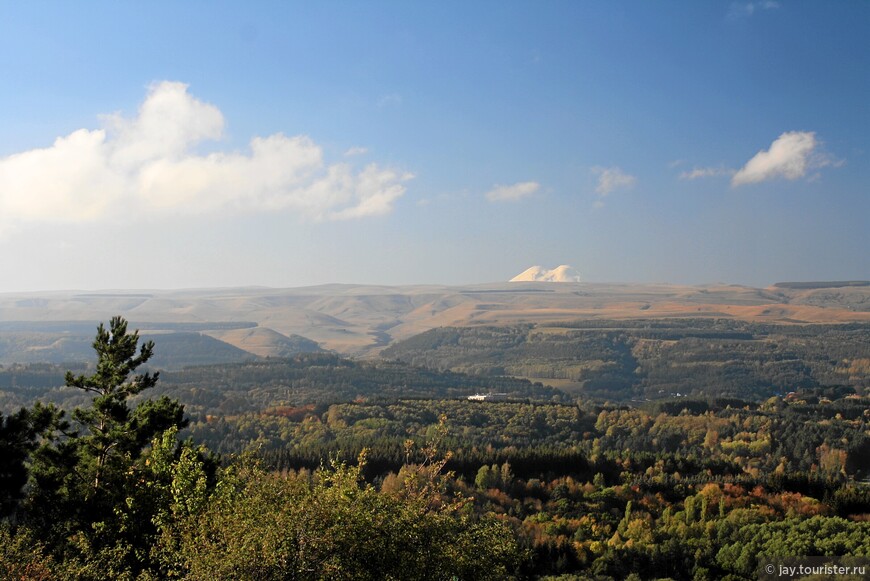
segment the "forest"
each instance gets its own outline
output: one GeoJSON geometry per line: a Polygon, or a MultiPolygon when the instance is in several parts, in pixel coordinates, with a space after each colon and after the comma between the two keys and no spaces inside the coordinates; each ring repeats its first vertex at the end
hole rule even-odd
{"type": "MultiPolygon", "coordinates": [[[[427,369],[393,361],[356,361],[325,353],[302,353],[289,358],[253,360],[232,364],[193,366],[180,371],[161,371],[161,381],[152,391],[151,395],[169,395],[183,402],[189,414],[226,415],[262,411],[275,406],[319,404],[366,399],[429,398],[460,397],[481,393],[505,393],[516,399],[570,402],[571,398],[559,390],[526,380],[507,377],[486,377],[427,369]]],[[[49,402],[71,409],[88,401],[89,395],[64,384],[64,366],[44,364],[22,364],[0,368],[0,411],[8,411],[40,401],[49,402]]],[[[66,369],[87,369],[87,365],[80,363],[66,369]]]]}
{"type": "Polygon", "coordinates": [[[161,343],[143,340],[117,317],[96,333],[96,362],[62,368],[45,364],[11,365],[0,370],[0,578],[17,579],[647,579],[757,579],[762,556],[870,557],[870,401],[860,347],[869,341],[861,325],[787,328],[730,322],[622,323],[618,330],[601,323],[511,327],[430,332],[391,349],[393,360],[351,361],[326,353],[164,372],[148,367],[161,343]],[[499,375],[487,365],[527,365],[536,357],[566,363],[579,352],[613,367],[611,384],[598,375],[601,394],[632,394],[633,398],[576,396],[531,381],[499,375]],[[755,372],[753,388],[719,389],[741,380],[703,371],[681,396],[639,397],[668,381],[668,362],[740,360],[755,372]],[[465,395],[507,392],[508,401],[474,402],[465,395]],[[804,364],[802,373],[788,375],[775,361],[804,364]],[[631,375],[618,375],[631,359],[636,366],[631,375]]]}
{"type": "Polygon", "coordinates": [[[543,380],[559,380],[560,385],[583,397],[617,400],[641,400],[680,396],[730,396],[751,399],[763,398],[800,389],[844,385],[865,391],[870,385],[870,323],[826,325],[770,324],[710,318],[624,321],[595,320],[500,327],[437,328],[397,343],[382,352],[383,357],[426,367],[484,375],[508,375],[543,380]]]}

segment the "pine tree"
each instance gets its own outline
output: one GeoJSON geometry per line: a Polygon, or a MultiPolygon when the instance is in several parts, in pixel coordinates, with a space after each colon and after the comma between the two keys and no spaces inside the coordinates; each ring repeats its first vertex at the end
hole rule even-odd
{"type": "MultiPolygon", "coordinates": [[[[88,485],[85,497],[90,498],[99,492],[103,486],[105,473],[137,455],[156,432],[152,430],[142,430],[142,419],[133,415],[127,403],[128,398],[156,385],[159,374],[147,373],[130,377],[138,367],[147,362],[153,354],[154,345],[151,340],[141,345],[137,356],[138,332],[127,334],[127,322],[120,317],[113,317],[108,331],[100,323],[93,346],[98,356],[96,372],[90,376],[66,374],[66,385],[96,394],[91,407],[74,411],[73,418],[85,429],[86,434],[78,439],[82,464],[79,468],[79,475],[88,485]]],[[[164,424],[163,429],[170,427],[164,424]]]]}
{"type": "Polygon", "coordinates": [[[41,439],[50,434],[53,428],[65,425],[62,419],[64,413],[52,406],[47,406],[37,403],[32,410],[23,408],[17,412],[9,415],[4,419],[0,413],[0,518],[9,517],[16,513],[23,494],[23,489],[29,477],[27,462],[41,439]]]}
{"type": "Polygon", "coordinates": [[[75,546],[73,553],[83,554],[85,560],[104,559],[108,562],[135,559],[133,554],[143,539],[131,537],[131,531],[154,529],[149,515],[143,514],[143,523],[118,523],[119,510],[125,506],[134,489],[142,484],[137,462],[155,437],[170,429],[181,429],[187,425],[181,404],[164,396],[156,400],[146,400],[131,408],[129,398],[156,385],[158,373],[135,373],[153,354],[154,344],[150,340],[139,346],[139,331],[128,333],[126,320],[115,316],[107,329],[100,323],[93,346],[97,354],[96,370],[91,376],[66,374],[66,385],[94,394],[90,407],[75,409],[72,414],[74,431],[64,431],[61,437],[48,441],[33,453],[31,471],[34,485],[28,503],[28,521],[49,545],[60,548],[60,558],[69,559],[63,548],[70,538],[75,546]]]}

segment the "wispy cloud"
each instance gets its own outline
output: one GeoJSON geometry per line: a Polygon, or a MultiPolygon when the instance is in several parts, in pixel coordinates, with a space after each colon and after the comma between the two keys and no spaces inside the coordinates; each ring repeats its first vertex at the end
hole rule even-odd
{"type": "Polygon", "coordinates": [[[789,180],[795,180],[804,177],[810,169],[831,165],[832,161],[829,157],[813,153],[818,145],[814,132],[800,132],[795,131],[783,133],[773,142],[767,150],[760,151],[753,157],[738,171],[733,176],[731,182],[732,186],[738,186],[781,178],[789,180]]]}
{"type": "Polygon", "coordinates": [[[603,199],[614,191],[621,189],[627,189],[633,186],[636,182],[636,177],[626,173],[620,168],[615,166],[607,168],[599,166],[591,168],[592,173],[598,177],[597,185],[595,191],[599,195],[599,199],[594,203],[594,207],[602,207],[604,204],[603,199]]]}
{"type": "Polygon", "coordinates": [[[596,192],[601,195],[609,195],[613,190],[627,188],[633,186],[636,182],[636,178],[626,173],[618,167],[614,167],[606,168],[597,166],[592,168],[592,172],[598,176],[598,183],[596,187],[596,192]]]}
{"type": "Polygon", "coordinates": [[[350,157],[362,155],[366,154],[368,151],[368,149],[364,147],[351,147],[344,152],[345,157],[350,157]]]}
{"type": "Polygon", "coordinates": [[[405,191],[404,182],[413,178],[410,173],[381,167],[373,163],[359,170],[347,163],[325,163],[321,148],[305,135],[288,137],[280,133],[251,139],[248,152],[220,151],[200,156],[194,149],[199,143],[220,139],[225,122],[219,108],[190,96],[184,83],[162,81],[151,86],[136,116],[129,118],[116,114],[101,116],[102,129],[81,129],[55,140],[49,147],[25,151],[0,159],[0,220],[6,223],[90,221],[121,213],[168,211],[195,214],[224,210],[256,212],[287,209],[312,220],[338,220],[385,214],[405,191]]]}
{"type": "Polygon", "coordinates": [[[695,167],[689,171],[684,171],[679,174],[679,179],[684,180],[693,180],[701,178],[725,176],[731,176],[735,174],[735,170],[720,166],[718,167],[695,167]]]}
{"type": "Polygon", "coordinates": [[[780,8],[780,3],[773,0],[763,0],[755,2],[732,2],[727,16],[732,19],[750,17],[757,12],[776,9],[780,8]]]}
{"type": "Polygon", "coordinates": [[[540,184],[533,181],[522,182],[511,185],[495,185],[490,191],[486,192],[485,196],[490,202],[512,201],[516,201],[526,197],[534,193],[540,189],[540,184]]]}
{"type": "Polygon", "coordinates": [[[385,107],[402,105],[403,99],[401,95],[397,93],[389,93],[381,96],[378,100],[377,105],[382,108],[385,107]]]}

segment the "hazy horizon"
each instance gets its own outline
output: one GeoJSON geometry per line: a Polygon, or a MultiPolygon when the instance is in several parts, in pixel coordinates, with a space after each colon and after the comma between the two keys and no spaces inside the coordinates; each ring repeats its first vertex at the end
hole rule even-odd
{"type": "Polygon", "coordinates": [[[742,287],[754,289],[765,289],[781,283],[824,283],[869,282],[861,279],[841,280],[780,280],[761,285],[752,285],[723,281],[711,281],[696,283],[682,283],[667,281],[620,281],[612,280],[594,281],[590,280],[557,282],[549,281],[480,281],[450,284],[435,282],[424,282],[400,284],[386,284],[374,282],[328,282],[313,284],[285,286],[256,285],[203,286],[199,287],[111,287],[4,290],[0,291],[0,295],[9,295],[81,293],[116,293],[156,292],[160,293],[247,290],[282,291],[335,286],[358,287],[407,288],[419,287],[450,288],[465,288],[503,285],[509,287],[515,285],[581,285],[604,286],[694,287],[701,288],[706,287],[727,286],[742,287]]]}
{"type": "Polygon", "coordinates": [[[459,286],[507,281],[532,266],[572,265],[584,282],[626,284],[734,284],[763,288],[776,282],[870,280],[870,75],[870,43],[866,43],[867,3],[790,3],[763,1],[717,3],[667,2],[442,3],[437,5],[344,2],[231,4],[8,3],[0,5],[0,64],[6,88],[0,99],[0,293],[115,290],[172,290],[248,287],[295,288],[328,284],[459,286]]]}

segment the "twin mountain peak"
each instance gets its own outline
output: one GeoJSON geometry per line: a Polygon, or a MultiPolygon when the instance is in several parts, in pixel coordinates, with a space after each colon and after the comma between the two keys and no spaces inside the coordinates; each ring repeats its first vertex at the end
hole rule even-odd
{"type": "Polygon", "coordinates": [[[568,265],[561,265],[551,270],[541,266],[536,265],[529,268],[511,279],[509,282],[581,282],[581,278],[578,272],[572,267],[568,265]]]}

